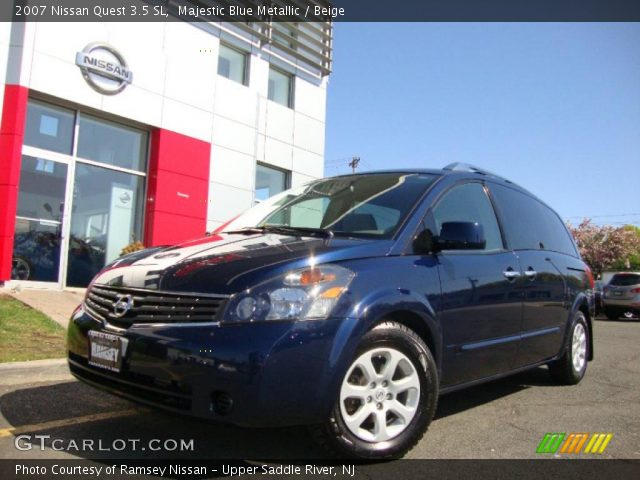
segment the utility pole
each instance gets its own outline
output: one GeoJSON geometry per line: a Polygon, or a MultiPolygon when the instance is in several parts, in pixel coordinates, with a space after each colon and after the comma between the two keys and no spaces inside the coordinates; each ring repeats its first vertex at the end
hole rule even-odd
{"type": "Polygon", "coordinates": [[[348,164],[351,168],[352,166],[352,172],[355,173],[357,167],[360,161],[360,157],[358,156],[354,156],[348,164]]]}

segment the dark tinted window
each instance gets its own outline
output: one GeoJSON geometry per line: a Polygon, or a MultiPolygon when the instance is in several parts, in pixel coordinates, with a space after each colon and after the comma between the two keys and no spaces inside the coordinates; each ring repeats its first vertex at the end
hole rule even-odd
{"type": "Polygon", "coordinates": [[[491,204],[482,185],[478,183],[468,183],[454,187],[446,193],[434,208],[432,214],[436,230],[436,235],[439,235],[443,223],[450,222],[476,222],[482,224],[486,240],[486,250],[494,250],[503,248],[499,227],[491,204]]]}
{"type": "Polygon", "coordinates": [[[630,286],[640,284],[640,275],[636,274],[615,274],[612,278],[609,285],[618,286],[630,286]]]}
{"type": "Polygon", "coordinates": [[[575,248],[567,229],[555,212],[537,200],[525,194],[510,188],[490,183],[489,187],[497,203],[497,207],[502,217],[506,236],[510,247],[516,250],[535,249],[543,249],[560,252],[573,256],[577,256],[575,248]]]}

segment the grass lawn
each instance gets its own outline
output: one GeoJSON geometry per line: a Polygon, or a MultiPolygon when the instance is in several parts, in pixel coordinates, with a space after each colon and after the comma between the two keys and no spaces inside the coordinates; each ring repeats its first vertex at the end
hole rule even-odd
{"type": "Polygon", "coordinates": [[[66,352],[65,347],[65,330],[50,318],[39,312],[6,295],[0,295],[0,362],[6,362],[65,357],[66,352]]]}

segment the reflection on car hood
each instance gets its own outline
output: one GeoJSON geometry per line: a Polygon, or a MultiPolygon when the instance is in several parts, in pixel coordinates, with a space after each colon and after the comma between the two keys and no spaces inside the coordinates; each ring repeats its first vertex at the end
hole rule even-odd
{"type": "Polygon", "coordinates": [[[162,249],[150,249],[148,255],[143,251],[109,264],[95,279],[93,283],[114,286],[172,291],[228,294],[243,290],[292,269],[317,264],[386,255],[394,242],[387,240],[372,240],[366,239],[301,237],[271,233],[263,234],[220,234],[162,249]]]}

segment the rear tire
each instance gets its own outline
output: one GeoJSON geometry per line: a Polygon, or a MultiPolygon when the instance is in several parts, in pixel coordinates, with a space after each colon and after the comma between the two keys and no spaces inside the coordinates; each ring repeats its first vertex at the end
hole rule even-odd
{"type": "Polygon", "coordinates": [[[401,457],[418,443],[426,431],[436,409],[438,394],[438,380],[436,364],[430,351],[424,342],[414,331],[399,323],[388,321],[380,324],[364,335],[341,383],[340,391],[330,418],[323,424],[312,428],[315,439],[339,457],[373,460],[401,457]]]}
{"type": "Polygon", "coordinates": [[[558,383],[566,385],[573,385],[579,383],[585,375],[587,367],[589,351],[589,331],[585,316],[581,311],[575,313],[573,321],[565,342],[565,347],[563,356],[559,359],[549,364],[549,370],[552,376],[558,383]]]}

